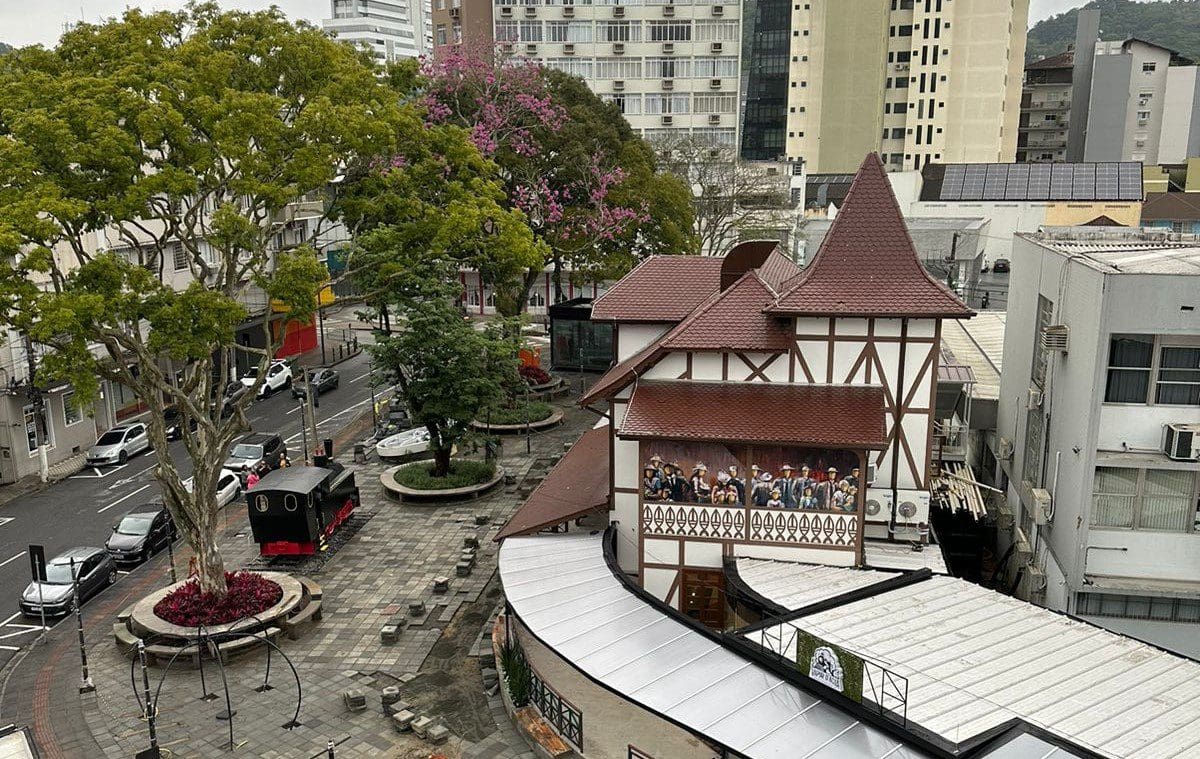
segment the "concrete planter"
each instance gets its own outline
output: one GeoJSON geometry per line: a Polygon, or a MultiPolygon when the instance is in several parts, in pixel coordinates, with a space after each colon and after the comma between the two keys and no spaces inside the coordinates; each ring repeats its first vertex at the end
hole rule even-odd
{"type": "Polygon", "coordinates": [[[397,466],[385,470],[380,477],[383,488],[388,497],[394,500],[406,503],[437,505],[435,502],[473,499],[492,489],[504,479],[504,469],[498,466],[491,479],[485,482],[466,487],[426,490],[413,489],[400,484],[395,479],[395,473],[403,467],[397,466]]]}
{"type": "MultiPolygon", "coordinates": [[[[501,425],[497,424],[488,425],[480,420],[472,420],[471,425],[474,430],[500,435],[515,435],[524,434],[526,430],[526,423],[501,425]]],[[[529,422],[528,427],[530,431],[540,431],[554,427],[561,423],[564,417],[564,412],[560,409],[555,409],[549,417],[541,420],[529,422]]]]}

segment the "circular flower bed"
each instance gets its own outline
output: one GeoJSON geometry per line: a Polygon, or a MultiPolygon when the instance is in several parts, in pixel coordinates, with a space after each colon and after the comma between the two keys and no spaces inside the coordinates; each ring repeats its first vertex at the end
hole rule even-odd
{"type": "Polygon", "coordinates": [[[193,580],[186,582],[164,597],[154,607],[154,615],[166,621],[183,627],[210,626],[231,623],[260,613],[279,603],[282,597],[282,589],[279,584],[255,572],[226,572],[227,594],[219,599],[213,594],[200,591],[198,580],[193,580]]]}
{"type": "Polygon", "coordinates": [[[554,408],[548,403],[537,401],[532,401],[526,404],[521,400],[510,406],[494,407],[489,412],[485,410],[477,417],[477,421],[490,425],[513,425],[537,422],[547,419],[554,413],[554,408]]]}
{"type": "Polygon", "coordinates": [[[427,461],[418,462],[402,467],[395,472],[394,479],[398,484],[416,490],[436,490],[468,487],[485,483],[495,477],[495,467],[494,463],[472,460],[458,460],[451,463],[449,473],[443,477],[433,477],[433,465],[427,461]]]}

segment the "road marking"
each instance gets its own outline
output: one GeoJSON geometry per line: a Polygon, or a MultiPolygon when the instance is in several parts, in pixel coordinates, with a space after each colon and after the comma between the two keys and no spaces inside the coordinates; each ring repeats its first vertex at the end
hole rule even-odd
{"type": "Polygon", "coordinates": [[[373,373],[371,372],[367,372],[353,379],[349,380],[349,382],[354,383],[371,376],[373,373]]]}
{"type": "Polygon", "coordinates": [[[19,647],[3,645],[0,645],[0,650],[16,651],[20,651],[22,649],[19,647]]]}
{"type": "Polygon", "coordinates": [[[15,517],[0,517],[0,526],[1,526],[15,520],[15,517]]]}
{"type": "MultiPolygon", "coordinates": [[[[25,555],[27,551],[22,551],[17,554],[7,559],[0,563],[0,567],[4,566],[8,564],[25,555]]],[[[0,626],[6,624],[17,615],[15,615],[2,622],[0,622],[0,626]]]]}
{"type": "Polygon", "coordinates": [[[103,473],[99,467],[88,467],[95,473],[88,475],[80,474],[72,475],[71,479],[99,479],[104,478],[128,466],[128,464],[121,464],[103,473]]]}
{"type": "Polygon", "coordinates": [[[298,405],[285,412],[288,416],[299,411],[304,407],[302,406],[298,405]]]}
{"type": "Polygon", "coordinates": [[[8,625],[11,621],[19,616],[21,616],[21,612],[17,612],[12,615],[6,619],[2,622],[0,622],[0,626],[8,625]]]}
{"type": "MultiPolygon", "coordinates": [[[[330,421],[341,415],[351,411],[360,406],[370,403],[370,399],[366,399],[331,415],[321,420],[317,424],[318,428],[330,421]]],[[[304,436],[304,431],[293,435],[285,440],[285,443],[290,443],[304,436]]]]}
{"type": "Polygon", "coordinates": [[[147,484],[98,510],[97,513],[102,513],[152,486],[147,484]]]}
{"type": "Polygon", "coordinates": [[[22,635],[28,634],[28,633],[41,630],[41,626],[25,626],[30,628],[11,633],[0,635],[0,640],[7,639],[22,635]]]}
{"type": "Polygon", "coordinates": [[[154,469],[155,465],[152,464],[134,474],[116,481],[108,487],[110,491],[131,483],[150,470],[154,469]]]}

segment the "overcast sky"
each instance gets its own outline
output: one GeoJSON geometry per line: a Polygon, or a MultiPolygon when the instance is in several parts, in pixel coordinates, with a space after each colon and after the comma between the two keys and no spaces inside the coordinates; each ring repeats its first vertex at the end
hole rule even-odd
{"type": "MultiPolygon", "coordinates": [[[[34,0],[30,6],[21,0],[0,0],[0,42],[18,45],[38,43],[52,44],[61,33],[64,23],[82,19],[93,22],[99,19],[120,14],[128,6],[139,6],[146,10],[180,8],[187,0],[34,0]]],[[[274,0],[290,16],[318,21],[330,14],[330,0],[274,0]]],[[[1085,0],[1031,0],[1031,22],[1082,4],[1085,0]]],[[[267,7],[272,3],[267,0],[221,0],[222,6],[253,9],[267,7]]]]}

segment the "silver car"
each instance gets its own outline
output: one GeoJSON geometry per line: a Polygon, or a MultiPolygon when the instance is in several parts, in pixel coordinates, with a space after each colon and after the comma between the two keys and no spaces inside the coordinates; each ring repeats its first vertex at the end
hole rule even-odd
{"type": "Polygon", "coordinates": [[[129,458],[150,448],[150,443],[145,424],[133,423],[112,428],[100,436],[95,444],[87,450],[86,463],[89,467],[118,464],[125,464],[129,458]]]}
{"type": "Polygon", "coordinates": [[[73,558],[79,589],[81,603],[115,582],[117,578],[117,566],[103,548],[81,547],[70,549],[46,562],[46,582],[31,582],[22,593],[19,604],[20,612],[29,617],[40,617],[43,607],[47,617],[66,615],[72,608],[74,593],[71,572],[71,562],[73,558]]]}

